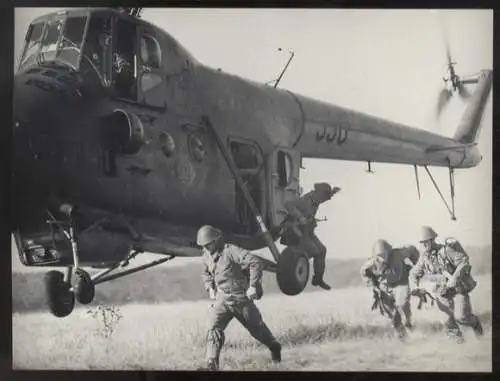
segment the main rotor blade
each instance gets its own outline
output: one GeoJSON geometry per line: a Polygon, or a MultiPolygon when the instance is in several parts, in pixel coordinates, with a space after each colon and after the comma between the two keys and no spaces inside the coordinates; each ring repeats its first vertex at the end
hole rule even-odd
{"type": "Polygon", "coordinates": [[[445,88],[446,89],[442,89],[439,95],[437,105],[437,109],[436,111],[438,116],[440,115],[444,107],[452,96],[452,94],[449,90],[445,88]]]}

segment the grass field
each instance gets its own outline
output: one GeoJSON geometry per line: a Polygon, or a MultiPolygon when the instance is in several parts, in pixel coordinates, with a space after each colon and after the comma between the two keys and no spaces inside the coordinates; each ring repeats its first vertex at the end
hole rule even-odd
{"type": "MultiPolygon", "coordinates": [[[[371,291],[367,288],[351,288],[302,294],[293,298],[277,294],[267,295],[257,303],[267,324],[283,344],[283,362],[277,365],[271,364],[268,350],[253,340],[235,319],[226,330],[226,341],[221,360],[223,370],[255,370],[406,371],[491,371],[492,364],[491,311],[491,276],[479,276],[479,286],[471,295],[474,310],[480,316],[485,328],[485,336],[479,340],[469,331],[465,331],[466,342],[460,345],[448,340],[442,331],[442,316],[436,307],[413,308],[416,327],[406,343],[401,343],[394,336],[387,319],[371,311],[371,291]]],[[[131,304],[119,306],[119,313],[123,316],[108,339],[100,332],[103,322],[88,314],[89,310],[96,310],[96,306],[79,308],[67,318],[58,319],[45,312],[13,313],[13,365],[15,369],[105,369],[192,370],[201,365],[204,357],[206,324],[204,317],[210,307],[210,300],[147,305],[131,304]]]]}

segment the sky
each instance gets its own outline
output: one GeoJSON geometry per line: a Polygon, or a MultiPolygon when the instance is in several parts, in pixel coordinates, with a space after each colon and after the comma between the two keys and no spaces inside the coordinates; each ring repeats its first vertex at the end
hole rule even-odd
{"type": "MultiPolygon", "coordinates": [[[[293,92],[448,136],[453,135],[466,105],[460,98],[452,99],[439,121],[434,116],[434,108],[446,69],[446,57],[443,33],[447,36],[458,75],[466,75],[493,68],[493,12],[489,10],[361,10],[308,9],[293,10],[275,9],[156,9],[143,9],[142,17],[170,33],[203,64],[262,83],[276,78],[288,59],[287,51],[294,50],[295,57],[279,86],[293,92]]],[[[327,258],[368,257],[375,239],[384,238],[394,245],[417,244],[420,226],[425,224],[434,227],[441,237],[453,236],[466,245],[491,245],[492,235],[492,99],[491,94],[483,120],[478,145],[484,159],[477,168],[456,171],[455,184],[457,221],[452,221],[445,206],[423,169],[419,170],[422,199],[418,200],[414,170],[412,166],[372,163],[373,174],[368,174],[366,163],[314,159],[304,160],[305,169],[301,171],[301,184],[306,192],[317,182],[327,181],[343,190],[329,202],[320,207],[318,217],[328,219],[318,225],[317,234],[328,248],[327,258]]],[[[25,32],[30,20],[55,8],[17,8],[15,14],[15,58],[17,62],[25,32]]],[[[447,200],[450,199],[447,169],[430,168],[447,200]]]]}

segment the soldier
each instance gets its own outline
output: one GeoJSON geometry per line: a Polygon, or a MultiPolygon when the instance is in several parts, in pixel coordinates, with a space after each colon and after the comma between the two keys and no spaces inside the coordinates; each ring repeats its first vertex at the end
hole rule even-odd
{"type": "Polygon", "coordinates": [[[430,226],[423,226],[421,230],[421,237],[420,242],[423,246],[424,250],[417,263],[410,272],[410,287],[413,294],[418,294],[423,291],[419,287],[419,281],[425,275],[438,275],[438,281],[433,285],[437,307],[448,316],[445,326],[448,337],[456,339],[459,344],[464,342],[463,336],[458,324],[471,327],[477,336],[481,336],[483,332],[482,325],[477,316],[473,314],[469,294],[476,287],[476,282],[472,277],[470,273],[471,268],[468,256],[457,241],[449,239],[444,245],[436,242],[437,233],[430,226]]]}
{"type": "Polygon", "coordinates": [[[389,316],[400,340],[406,336],[406,328],[412,329],[410,297],[408,282],[409,272],[411,268],[417,260],[418,252],[415,246],[407,246],[395,249],[385,240],[380,239],[375,242],[373,249],[373,255],[361,268],[361,275],[365,280],[368,286],[374,286],[374,296],[376,296],[376,302],[380,303],[381,311],[389,316]]]}
{"type": "Polygon", "coordinates": [[[313,257],[313,261],[314,275],[311,282],[312,286],[318,286],[328,291],[332,288],[323,279],[325,268],[326,248],[315,234],[314,230],[317,225],[315,218],[319,205],[331,199],[333,195],[341,190],[337,187],[332,188],[328,183],[316,183],[313,190],[298,198],[292,201],[288,201],[285,206],[295,225],[300,227],[300,230],[295,229],[294,231],[299,237],[298,247],[304,250],[308,256],[313,257]]]}
{"type": "Polygon", "coordinates": [[[271,352],[271,357],[274,362],[281,362],[281,346],[264,322],[260,313],[253,300],[262,297],[262,290],[261,281],[263,269],[263,264],[261,260],[247,251],[236,246],[224,243],[220,230],[207,225],[200,228],[197,235],[197,244],[203,248],[203,280],[205,288],[209,293],[210,299],[215,300],[210,313],[207,348],[207,370],[218,370],[220,353],[225,340],[224,330],[234,316],[246,328],[253,337],[268,347],[271,352]]]}

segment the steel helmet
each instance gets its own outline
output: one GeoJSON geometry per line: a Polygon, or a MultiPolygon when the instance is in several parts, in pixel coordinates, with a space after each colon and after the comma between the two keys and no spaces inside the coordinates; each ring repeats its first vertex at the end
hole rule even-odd
{"type": "Polygon", "coordinates": [[[393,249],[391,245],[385,240],[384,239],[380,239],[375,242],[375,243],[373,247],[373,255],[377,256],[379,255],[383,255],[385,259],[393,249]]]}
{"type": "Polygon", "coordinates": [[[422,242],[434,239],[436,238],[438,234],[429,226],[422,226],[421,231],[421,235],[420,242],[422,242]]]}
{"type": "Polygon", "coordinates": [[[315,183],[314,186],[314,191],[325,196],[330,197],[333,195],[332,188],[329,183],[315,183]]]}
{"type": "Polygon", "coordinates": [[[204,225],[198,230],[197,237],[197,244],[200,246],[205,246],[210,243],[215,241],[219,238],[221,237],[221,232],[220,230],[209,225],[204,225]]]}

